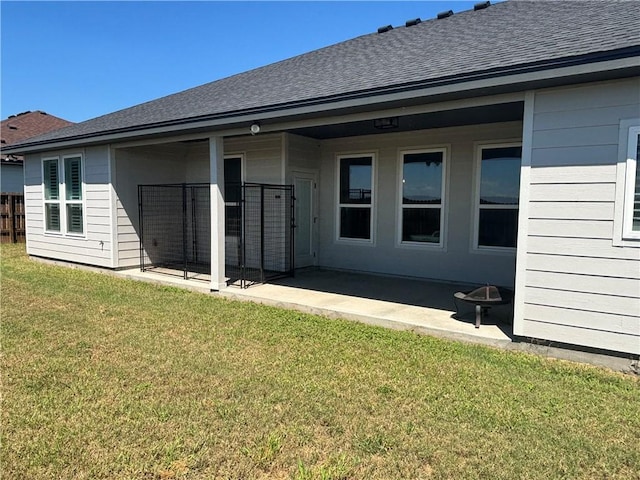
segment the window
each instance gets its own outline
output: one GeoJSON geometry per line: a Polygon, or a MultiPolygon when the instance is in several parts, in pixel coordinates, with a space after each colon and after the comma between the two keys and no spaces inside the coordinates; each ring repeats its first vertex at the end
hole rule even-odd
{"type": "Polygon", "coordinates": [[[444,174],[444,150],[426,150],[424,151],[407,151],[401,153],[401,181],[400,190],[401,194],[400,231],[400,243],[422,245],[442,245],[443,218],[444,174]]]}
{"type": "Polygon", "coordinates": [[[67,233],[82,234],[84,229],[83,213],[82,176],[82,164],[81,157],[77,156],[73,157],[65,157],[64,162],[65,196],[67,229],[67,233]]]}
{"type": "Polygon", "coordinates": [[[59,183],[58,158],[53,159],[43,159],[43,168],[45,211],[45,231],[56,232],[61,232],[61,226],[60,202],[59,187],[59,183]]]}
{"type": "Polygon", "coordinates": [[[640,169],[638,163],[640,156],[640,126],[634,126],[629,128],[628,133],[628,140],[626,160],[626,172],[624,208],[623,217],[623,237],[631,239],[640,239],[640,169]]]}
{"type": "Polygon", "coordinates": [[[373,194],[373,155],[360,155],[356,156],[342,156],[338,158],[339,189],[338,194],[338,238],[343,239],[348,239],[372,241],[372,216],[373,194]]]}
{"type": "Polygon", "coordinates": [[[239,236],[241,233],[241,229],[242,169],[242,156],[224,157],[224,190],[226,235],[239,236]]]}
{"type": "Polygon", "coordinates": [[[480,146],[477,168],[476,200],[477,204],[475,244],[477,248],[512,249],[516,247],[517,239],[518,213],[522,148],[518,145],[480,146]]]}
{"type": "Polygon", "coordinates": [[[82,157],[77,155],[63,157],[62,170],[59,157],[43,159],[44,208],[45,212],[45,231],[59,233],[64,232],[74,235],[82,235],[84,231],[84,210],[82,164],[82,157]]]}

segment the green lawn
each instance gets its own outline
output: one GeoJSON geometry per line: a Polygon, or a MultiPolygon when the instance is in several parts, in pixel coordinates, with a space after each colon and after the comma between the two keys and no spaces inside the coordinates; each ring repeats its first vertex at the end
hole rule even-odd
{"type": "Polygon", "coordinates": [[[23,246],[2,246],[2,417],[1,470],[3,479],[183,478],[370,479],[554,479],[559,478],[616,479],[640,478],[640,379],[596,368],[395,331],[220,298],[31,261],[25,256],[23,246]]]}

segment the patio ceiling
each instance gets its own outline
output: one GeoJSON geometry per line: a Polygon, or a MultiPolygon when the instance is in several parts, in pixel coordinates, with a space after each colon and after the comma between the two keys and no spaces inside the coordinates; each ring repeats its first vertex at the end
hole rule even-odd
{"type": "Polygon", "coordinates": [[[524,102],[514,102],[491,105],[440,111],[436,112],[395,117],[398,125],[391,128],[376,128],[373,120],[367,120],[345,123],[302,128],[288,130],[292,133],[321,140],[334,138],[400,132],[436,128],[513,121],[518,121],[523,119],[524,102]]]}

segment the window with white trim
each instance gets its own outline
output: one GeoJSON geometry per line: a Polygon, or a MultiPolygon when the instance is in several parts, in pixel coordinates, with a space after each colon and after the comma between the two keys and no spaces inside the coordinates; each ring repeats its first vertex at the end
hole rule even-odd
{"type": "Polygon", "coordinates": [[[60,233],[64,232],[71,235],[84,235],[84,206],[82,160],[82,155],[68,155],[62,157],[62,161],[57,157],[43,159],[44,208],[45,212],[45,232],[60,233]]]}
{"type": "Polygon", "coordinates": [[[64,157],[64,180],[67,233],[78,234],[83,234],[84,230],[83,201],[82,186],[82,160],[80,156],[74,156],[72,157],[64,157]]]}
{"type": "Polygon", "coordinates": [[[477,161],[476,212],[475,247],[481,249],[487,248],[494,249],[515,249],[517,241],[517,236],[522,148],[520,144],[510,144],[506,145],[486,145],[480,147],[477,161]]]}
{"type": "Polygon", "coordinates": [[[339,156],[338,161],[338,235],[339,239],[372,241],[373,219],[372,211],[374,196],[373,188],[374,178],[374,156],[370,154],[339,156]]]}
{"type": "Polygon", "coordinates": [[[640,125],[629,127],[628,134],[628,138],[625,175],[625,191],[623,221],[623,238],[634,239],[640,239],[640,169],[638,164],[640,157],[640,125]]]}
{"type": "Polygon", "coordinates": [[[401,184],[399,189],[401,193],[400,206],[400,242],[404,244],[427,245],[442,245],[442,234],[444,217],[443,213],[445,180],[445,151],[442,149],[432,150],[414,150],[401,152],[401,184]]]}
{"type": "Polygon", "coordinates": [[[54,158],[43,159],[44,200],[45,220],[45,231],[52,232],[61,232],[61,210],[59,163],[58,157],[54,158]]]}

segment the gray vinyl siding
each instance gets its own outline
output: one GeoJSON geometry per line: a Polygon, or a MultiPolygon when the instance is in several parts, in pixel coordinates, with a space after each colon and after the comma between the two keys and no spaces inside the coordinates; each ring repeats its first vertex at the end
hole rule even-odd
{"type": "MultiPolygon", "coordinates": [[[[283,158],[283,135],[279,134],[254,136],[250,137],[224,138],[224,155],[243,155],[245,171],[243,173],[246,182],[282,184],[283,158]]],[[[191,144],[174,157],[179,161],[175,168],[184,169],[184,181],[191,183],[208,183],[210,178],[210,163],[208,142],[200,142],[191,144]]]]}
{"type": "Polygon", "coordinates": [[[145,184],[182,183],[186,181],[186,169],[184,159],[189,147],[181,144],[164,144],[149,146],[114,149],[115,161],[115,182],[117,221],[117,267],[122,268],[140,265],[140,258],[138,198],[138,184],[145,184]]]}
{"type": "MultiPolygon", "coordinates": [[[[248,183],[257,183],[276,184],[280,185],[284,183],[285,139],[285,134],[260,134],[253,136],[230,138],[224,138],[224,151],[226,155],[242,154],[244,158],[244,181],[248,183]]],[[[269,213],[268,209],[265,213],[265,220],[264,227],[267,235],[272,235],[276,238],[284,238],[282,227],[275,222],[269,222],[269,213]]],[[[277,254],[270,259],[268,254],[264,262],[264,269],[283,269],[277,254]]],[[[246,253],[245,264],[250,267],[260,265],[257,252],[248,249],[246,253]]],[[[245,235],[249,238],[260,238],[258,224],[246,224],[245,229],[245,235]]],[[[232,236],[227,239],[226,249],[231,257],[237,250],[237,238],[232,236]]],[[[269,203],[268,197],[277,193],[273,192],[265,192],[265,201],[269,203]]],[[[284,251],[284,241],[281,246],[284,251]]],[[[275,249],[275,244],[270,246],[275,249]]]]}
{"type": "Polygon", "coordinates": [[[513,141],[520,142],[522,134],[522,122],[503,123],[456,127],[328,140],[321,144],[322,159],[320,199],[320,235],[319,264],[323,267],[469,283],[488,283],[513,287],[515,272],[515,252],[501,253],[476,251],[472,248],[475,201],[473,192],[475,147],[479,143],[513,141]],[[406,149],[443,147],[449,148],[449,160],[446,187],[447,192],[443,213],[446,227],[443,249],[398,245],[399,187],[398,171],[399,151],[406,149]],[[337,240],[337,226],[336,157],[343,153],[376,153],[374,216],[374,244],[351,244],[337,240]]]}
{"type": "MultiPolygon", "coordinates": [[[[135,147],[114,148],[115,164],[115,181],[117,224],[117,267],[122,268],[136,266],[140,264],[138,205],[138,184],[194,183],[210,183],[210,162],[208,141],[184,143],[178,142],[135,147]]],[[[224,140],[225,155],[242,154],[245,160],[245,182],[282,183],[283,157],[283,136],[279,134],[252,137],[228,138],[224,140]]]]}
{"type": "Polygon", "coordinates": [[[224,149],[225,155],[244,154],[245,164],[244,181],[249,182],[275,184],[282,184],[284,181],[284,159],[283,134],[268,134],[249,137],[224,138],[224,149]]]}
{"type": "Polygon", "coordinates": [[[29,155],[25,158],[25,197],[27,240],[27,253],[31,255],[79,263],[108,267],[112,266],[112,214],[110,206],[110,176],[108,146],[98,146],[77,150],[63,151],[29,155]],[[44,232],[44,208],[41,158],[46,157],[83,152],[84,181],[86,229],[85,235],[81,237],[59,234],[49,234],[44,232]]]}
{"type": "Polygon", "coordinates": [[[516,333],[526,336],[623,352],[640,353],[640,248],[613,245],[616,189],[625,187],[616,183],[616,167],[618,152],[620,119],[637,117],[640,110],[640,81],[636,79],[594,84],[569,88],[535,92],[529,194],[530,200],[527,230],[525,268],[524,318],[516,320],[516,333]]]}
{"type": "Polygon", "coordinates": [[[0,191],[4,193],[22,193],[24,190],[24,173],[22,165],[6,164],[1,164],[0,169],[0,191]]]}
{"type": "Polygon", "coordinates": [[[320,150],[320,141],[311,138],[303,137],[298,135],[288,134],[287,137],[286,153],[287,167],[286,183],[291,183],[293,179],[291,175],[293,171],[319,171],[321,163],[320,150]]]}

